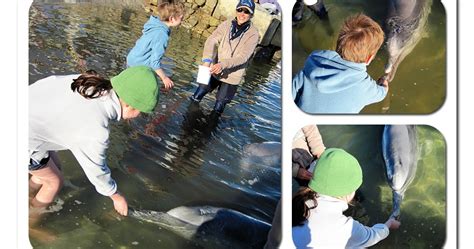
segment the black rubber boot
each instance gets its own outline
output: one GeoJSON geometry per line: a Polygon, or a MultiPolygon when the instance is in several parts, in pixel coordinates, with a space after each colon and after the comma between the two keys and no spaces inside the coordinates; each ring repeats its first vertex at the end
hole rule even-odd
{"type": "Polygon", "coordinates": [[[305,5],[302,0],[298,0],[294,5],[292,11],[292,17],[293,25],[301,21],[303,18],[304,9],[305,5]]]}
{"type": "Polygon", "coordinates": [[[200,86],[199,86],[196,90],[194,94],[190,97],[190,100],[195,101],[193,102],[199,103],[202,99],[208,92],[206,89],[200,86]]]}
{"type": "Polygon", "coordinates": [[[215,106],[214,105],[213,111],[214,111],[219,114],[221,114],[224,110],[226,103],[220,101],[216,101],[215,106]]]}

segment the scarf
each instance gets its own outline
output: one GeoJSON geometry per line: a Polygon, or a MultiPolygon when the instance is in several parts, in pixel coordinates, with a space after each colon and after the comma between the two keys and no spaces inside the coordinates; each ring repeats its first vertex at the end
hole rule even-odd
{"type": "Polygon", "coordinates": [[[232,40],[240,36],[244,33],[250,28],[250,24],[251,24],[250,20],[240,25],[239,26],[236,19],[233,19],[231,25],[230,40],[232,40]]]}

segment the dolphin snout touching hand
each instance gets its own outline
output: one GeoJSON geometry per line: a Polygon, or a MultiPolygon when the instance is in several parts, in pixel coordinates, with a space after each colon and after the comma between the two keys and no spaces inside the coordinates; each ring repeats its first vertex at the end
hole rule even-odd
{"type": "Polygon", "coordinates": [[[399,65],[403,60],[414,48],[421,39],[426,26],[428,16],[431,10],[432,0],[390,0],[389,5],[387,18],[385,22],[387,38],[387,42],[386,42],[389,58],[385,68],[385,72],[387,76],[388,81],[392,81],[399,65]]]}
{"type": "Polygon", "coordinates": [[[416,127],[412,125],[385,125],[382,138],[382,152],[385,163],[386,175],[388,183],[392,189],[393,199],[393,206],[392,217],[399,218],[400,214],[400,207],[406,190],[413,180],[416,173],[418,152],[417,149],[417,142],[416,127]]]}

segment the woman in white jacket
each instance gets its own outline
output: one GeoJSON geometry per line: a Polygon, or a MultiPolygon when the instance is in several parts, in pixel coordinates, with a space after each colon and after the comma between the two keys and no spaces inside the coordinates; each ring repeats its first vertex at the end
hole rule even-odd
{"type": "Polygon", "coordinates": [[[97,192],[112,199],[116,211],[122,215],[127,215],[128,210],[127,201],[117,190],[117,186],[106,163],[106,153],[109,143],[109,120],[131,119],[136,117],[142,112],[152,112],[157,103],[159,87],[156,73],[150,67],[140,66],[128,68],[110,80],[100,77],[95,71],[91,70],[79,75],[51,76],[40,80],[29,86],[29,153],[30,191],[35,195],[31,202],[31,207],[40,209],[48,206],[53,200],[62,186],[63,178],[53,154],[56,150],[70,150],[78,161],[90,182],[94,185],[97,192]]]}
{"type": "Polygon", "coordinates": [[[362,184],[362,171],[357,159],[345,151],[341,149],[330,148],[325,150],[318,162],[312,178],[307,187],[302,188],[294,195],[292,203],[293,209],[293,226],[292,231],[293,241],[297,248],[363,248],[371,246],[386,238],[389,234],[389,229],[397,229],[400,223],[394,219],[390,218],[383,224],[376,224],[370,228],[342,214],[348,208],[348,204],[354,198],[355,192],[362,184]]]}

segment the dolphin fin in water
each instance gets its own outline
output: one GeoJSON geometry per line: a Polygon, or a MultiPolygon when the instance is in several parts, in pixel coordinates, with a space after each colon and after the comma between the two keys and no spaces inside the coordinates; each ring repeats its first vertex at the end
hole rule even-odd
{"type": "Polygon", "coordinates": [[[414,125],[385,125],[382,138],[382,151],[385,164],[385,170],[388,183],[392,190],[393,198],[393,209],[391,217],[400,218],[400,209],[404,194],[416,175],[417,161],[418,154],[416,128],[414,125]]]}

